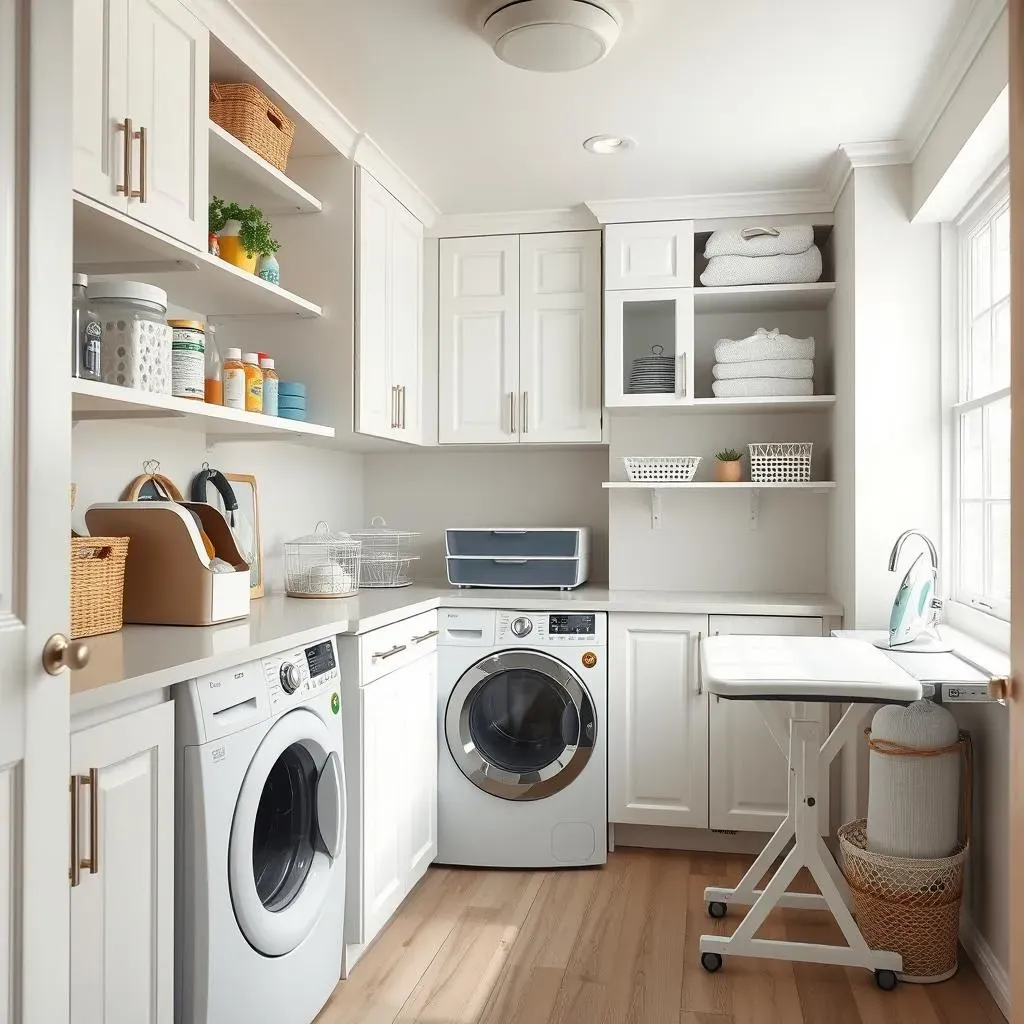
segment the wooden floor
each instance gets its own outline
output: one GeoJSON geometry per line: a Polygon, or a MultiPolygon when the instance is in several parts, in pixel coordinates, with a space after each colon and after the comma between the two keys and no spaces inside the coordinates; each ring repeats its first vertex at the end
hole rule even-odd
{"type": "MultiPolygon", "coordinates": [[[[1003,1024],[1004,1019],[965,956],[957,977],[941,985],[901,985],[895,993],[881,992],[865,970],[729,958],[721,972],[710,976],[699,965],[698,940],[701,933],[730,931],[736,918],[714,923],[706,914],[703,887],[739,879],[749,859],[716,855],[620,849],[603,869],[528,872],[433,868],[321,1013],[316,1024],[698,1024],[1003,1024]]],[[[824,912],[776,911],[760,935],[830,942],[841,941],[837,927],[824,912]]]]}

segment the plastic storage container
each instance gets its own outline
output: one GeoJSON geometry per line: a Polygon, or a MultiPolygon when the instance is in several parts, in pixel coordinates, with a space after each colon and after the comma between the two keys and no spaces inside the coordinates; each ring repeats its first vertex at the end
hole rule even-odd
{"type": "Polygon", "coordinates": [[[73,274],[72,309],[72,373],[74,377],[91,380],[102,380],[101,362],[102,326],[96,313],[89,308],[87,292],[88,276],[83,274],[73,274]]]}
{"type": "Polygon", "coordinates": [[[285,543],[286,592],[290,596],[304,598],[333,598],[349,596],[357,592],[359,583],[361,545],[347,533],[331,531],[326,523],[319,521],[313,533],[285,543]]]}
{"type": "Polygon", "coordinates": [[[166,322],[167,295],[165,291],[149,284],[117,279],[89,284],[88,299],[102,323],[102,343],[101,364],[104,382],[169,396],[172,385],[172,329],[166,322]]]}

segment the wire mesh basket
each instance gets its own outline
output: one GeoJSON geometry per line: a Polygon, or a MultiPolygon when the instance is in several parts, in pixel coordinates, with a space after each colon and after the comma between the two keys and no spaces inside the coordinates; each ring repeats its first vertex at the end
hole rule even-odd
{"type": "Polygon", "coordinates": [[[813,443],[761,443],[749,444],[750,472],[751,481],[757,483],[786,483],[809,482],[811,478],[811,463],[813,443]]]}
{"type": "Polygon", "coordinates": [[[628,478],[632,482],[692,482],[702,457],[688,456],[676,456],[674,457],[622,457],[628,478]]]}
{"type": "Polygon", "coordinates": [[[412,564],[420,558],[415,549],[420,533],[388,528],[383,517],[375,515],[369,528],[352,532],[352,537],[361,543],[361,557],[359,573],[359,586],[363,588],[388,588],[408,586],[412,583],[411,574],[412,564]]]}
{"type": "Polygon", "coordinates": [[[284,544],[285,557],[286,591],[289,596],[305,598],[333,598],[349,596],[357,592],[360,578],[360,543],[347,533],[330,531],[327,523],[320,521],[312,533],[284,544]]]}

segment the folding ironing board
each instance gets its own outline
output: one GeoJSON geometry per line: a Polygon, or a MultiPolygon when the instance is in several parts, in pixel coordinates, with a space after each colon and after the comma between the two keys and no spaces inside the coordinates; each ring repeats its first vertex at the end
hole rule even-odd
{"type": "Polygon", "coordinates": [[[893,989],[903,962],[899,953],[869,948],[848,908],[849,892],[841,870],[819,834],[818,789],[828,785],[827,768],[845,744],[857,736],[877,704],[910,702],[922,697],[922,684],[894,664],[883,652],[862,641],[833,638],[754,636],[709,637],[701,645],[703,681],[708,691],[721,699],[758,701],[767,726],[783,753],[788,753],[789,789],[787,816],[736,888],[706,887],[709,914],[717,918],[724,916],[730,903],[750,908],[731,936],[702,935],[700,941],[701,964],[710,972],[718,971],[725,954],[857,967],[873,970],[880,988],[893,989]],[[840,927],[849,946],[836,946],[754,937],[774,907],[829,910],[840,927]],[[823,744],[819,745],[820,723],[802,711],[801,702],[834,702],[850,704],[823,744]],[[802,866],[809,870],[821,894],[786,891],[802,866]],[[755,887],[792,839],[794,845],[762,891],[755,887]]]}

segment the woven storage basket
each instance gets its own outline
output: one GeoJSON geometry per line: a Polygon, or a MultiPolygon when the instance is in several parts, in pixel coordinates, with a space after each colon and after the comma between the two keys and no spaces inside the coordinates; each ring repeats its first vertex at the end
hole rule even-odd
{"type": "Polygon", "coordinates": [[[749,451],[751,481],[757,483],[783,483],[810,482],[813,443],[757,443],[748,445],[749,451]]]}
{"type": "Polygon", "coordinates": [[[117,631],[122,628],[124,576],[129,537],[71,537],[71,638],[89,637],[117,631]]]}
{"type": "Polygon", "coordinates": [[[295,132],[294,122],[257,87],[247,83],[210,83],[210,118],[221,127],[283,173],[286,167],[295,132]]]}
{"type": "Polygon", "coordinates": [[[908,982],[926,983],[942,981],[952,976],[957,970],[959,913],[963,884],[963,867],[968,848],[966,843],[950,857],[931,859],[915,859],[872,853],[866,849],[866,819],[859,819],[840,827],[839,832],[843,871],[852,894],[854,916],[869,948],[895,951],[902,955],[904,967],[899,977],[908,982]]]}
{"type": "Polygon", "coordinates": [[[702,457],[688,456],[679,457],[622,457],[628,478],[632,482],[692,482],[702,457]]]}

